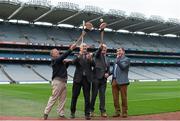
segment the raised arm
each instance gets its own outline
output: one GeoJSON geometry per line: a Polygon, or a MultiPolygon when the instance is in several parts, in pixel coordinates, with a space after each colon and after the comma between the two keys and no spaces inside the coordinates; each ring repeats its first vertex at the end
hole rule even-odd
{"type": "Polygon", "coordinates": [[[119,67],[123,70],[127,68],[128,66],[129,68],[130,63],[130,59],[128,58],[122,61],[118,61],[117,63],[119,67]]]}
{"type": "Polygon", "coordinates": [[[69,56],[70,54],[76,47],[76,45],[74,44],[72,45],[71,45],[69,49],[64,53],[57,58],[56,61],[57,62],[62,62],[66,57],[67,59],[68,54],[69,56]]]}
{"type": "Polygon", "coordinates": [[[103,48],[103,44],[100,44],[99,48],[98,49],[95,53],[95,57],[97,58],[100,57],[101,52],[103,48]]]}

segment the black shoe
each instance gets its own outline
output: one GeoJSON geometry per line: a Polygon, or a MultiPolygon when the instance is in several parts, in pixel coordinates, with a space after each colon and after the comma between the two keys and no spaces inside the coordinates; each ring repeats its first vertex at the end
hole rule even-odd
{"type": "Polygon", "coordinates": [[[63,115],[59,115],[59,118],[67,118],[63,115]]]}
{"type": "Polygon", "coordinates": [[[70,118],[74,119],[75,117],[75,113],[71,113],[71,117],[70,118]]]}
{"type": "Polygon", "coordinates": [[[91,120],[91,118],[88,114],[88,116],[85,116],[86,121],[87,120],[91,120]]]}
{"type": "Polygon", "coordinates": [[[45,119],[43,120],[47,120],[48,116],[48,114],[44,114],[43,118],[45,119]]]}

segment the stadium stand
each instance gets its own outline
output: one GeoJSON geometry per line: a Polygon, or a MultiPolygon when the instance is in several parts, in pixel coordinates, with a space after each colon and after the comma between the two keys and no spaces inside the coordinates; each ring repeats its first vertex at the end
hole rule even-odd
{"type": "Polygon", "coordinates": [[[4,69],[12,79],[13,79],[17,82],[23,83],[24,82],[28,83],[29,82],[42,82],[46,81],[44,80],[33,72],[31,69],[24,65],[17,64],[13,65],[15,64],[7,64],[9,65],[5,65],[4,69]]]}
{"type": "MultiPolygon", "coordinates": [[[[50,59],[49,51],[53,48],[57,48],[63,51],[67,50],[68,46],[77,40],[82,31],[82,20],[88,21],[93,23],[94,29],[85,36],[84,40],[90,47],[90,51],[92,52],[96,51],[99,45],[98,42],[100,39],[100,33],[98,29],[100,23],[98,19],[102,18],[108,24],[108,28],[113,31],[105,31],[104,40],[109,47],[108,52],[109,60],[110,58],[112,64],[115,58],[115,52],[117,47],[125,47],[127,55],[131,60],[131,64],[129,77],[132,81],[143,80],[143,81],[180,80],[180,36],[180,22],[176,19],[170,19],[166,21],[158,16],[153,16],[146,18],[142,13],[131,13],[130,15],[126,15],[124,11],[110,9],[106,14],[101,8],[93,6],[87,6],[82,10],[80,10],[78,5],[76,4],[65,2],[60,2],[54,7],[40,0],[34,0],[27,3],[22,3],[15,0],[4,0],[0,2],[0,19],[3,19],[0,22],[0,73],[0,83],[4,83],[25,82],[25,83],[34,82],[48,83],[51,79],[52,71],[50,65],[50,59]],[[35,23],[38,22],[47,22],[53,25],[41,25],[35,23]],[[73,27],[58,26],[62,24],[70,25],[73,27]],[[163,36],[168,34],[172,34],[176,36],[174,37],[163,36]],[[118,32],[118,30],[125,30],[129,32],[118,32]],[[18,22],[23,19],[26,23],[18,22]],[[10,22],[12,18],[17,22],[10,22]],[[137,32],[142,32],[145,34],[137,34],[137,32]],[[157,33],[157,36],[151,35],[153,33],[157,33]]],[[[72,80],[75,69],[73,65],[68,68],[69,76],[69,80],[72,80]]],[[[78,48],[75,51],[68,59],[74,59],[74,54],[78,54],[78,48]]]]}
{"type": "Polygon", "coordinates": [[[2,64],[0,67],[1,71],[0,69],[0,76],[1,74],[0,79],[0,83],[9,83],[10,81],[6,75],[5,74],[3,69],[2,68],[2,64]]]}
{"type": "Polygon", "coordinates": [[[33,70],[34,69],[36,73],[40,74],[40,76],[41,76],[46,80],[50,81],[51,80],[52,68],[50,66],[46,65],[32,65],[33,70]]]}
{"type": "MultiPolygon", "coordinates": [[[[133,67],[129,70],[133,70],[132,71],[142,75],[144,75],[144,77],[147,77],[146,80],[164,80],[168,79],[166,80],[172,79],[172,80],[174,79],[175,80],[179,78],[177,75],[166,72],[171,70],[168,68],[169,69],[165,70],[166,67],[133,67]]],[[[174,70],[174,72],[179,73],[177,72],[179,71],[174,68],[170,68],[174,70]]]]}
{"type": "MultiPolygon", "coordinates": [[[[167,72],[167,69],[165,70],[166,67],[163,68],[161,67],[152,68],[154,67],[149,67],[146,69],[152,72],[156,73],[162,76],[167,79],[177,79],[180,77],[176,75],[171,73],[167,72]]],[[[174,71],[176,71],[176,73],[180,71],[176,70],[177,69],[175,68],[174,68],[174,71]]],[[[169,69],[168,68],[168,70],[169,70],[169,69]]]]}
{"type": "Polygon", "coordinates": [[[73,76],[75,71],[75,67],[73,66],[69,66],[68,69],[68,78],[71,82],[73,80],[73,76]]]}
{"type": "MultiPolygon", "coordinates": [[[[78,29],[62,28],[48,27],[33,25],[12,24],[2,23],[0,25],[0,33],[4,33],[0,35],[0,41],[21,42],[39,43],[58,44],[66,44],[64,45],[70,44],[74,41],[77,40],[82,30],[78,29]]],[[[120,45],[126,48],[137,49],[142,49],[153,50],[158,51],[156,50],[165,51],[180,51],[180,47],[179,49],[180,43],[179,44],[180,38],[160,37],[143,35],[133,34],[117,33],[111,32],[107,32],[104,37],[106,44],[113,48],[116,48],[120,45]]],[[[85,36],[85,42],[93,47],[97,47],[98,46],[98,42],[96,42],[100,40],[99,33],[99,31],[93,31],[85,36]]]]}

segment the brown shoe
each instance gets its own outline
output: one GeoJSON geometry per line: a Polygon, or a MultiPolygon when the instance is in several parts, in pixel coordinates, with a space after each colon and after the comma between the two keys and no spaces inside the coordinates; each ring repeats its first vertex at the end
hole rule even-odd
{"type": "Polygon", "coordinates": [[[117,113],[112,116],[113,117],[120,117],[120,115],[121,114],[117,113]]]}
{"type": "Polygon", "coordinates": [[[126,113],[122,114],[123,119],[124,118],[127,118],[128,114],[127,116],[127,113],[126,113]]]}
{"type": "Polygon", "coordinates": [[[97,115],[93,112],[90,112],[90,117],[95,117],[97,115]]]}
{"type": "Polygon", "coordinates": [[[107,117],[107,116],[106,112],[102,112],[104,113],[101,113],[101,117],[107,117]]]}

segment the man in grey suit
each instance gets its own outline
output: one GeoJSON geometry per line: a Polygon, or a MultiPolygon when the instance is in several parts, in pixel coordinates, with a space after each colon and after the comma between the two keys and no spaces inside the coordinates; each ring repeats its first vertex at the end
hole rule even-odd
{"type": "Polygon", "coordinates": [[[118,48],[117,51],[117,59],[116,57],[113,67],[112,75],[113,73],[112,80],[112,89],[114,104],[115,110],[116,112],[114,116],[112,117],[119,117],[121,112],[119,101],[119,93],[121,94],[122,110],[122,117],[126,118],[128,114],[127,109],[128,111],[127,98],[127,88],[129,84],[128,73],[130,64],[130,60],[129,58],[125,56],[125,52],[124,48],[118,48]]]}
{"type": "Polygon", "coordinates": [[[104,44],[100,44],[100,46],[98,50],[95,54],[95,59],[94,78],[92,84],[92,89],[91,106],[90,104],[91,110],[91,115],[92,117],[95,116],[94,109],[94,107],[96,99],[98,93],[99,91],[99,98],[100,102],[99,109],[101,113],[102,118],[103,117],[107,117],[105,106],[105,96],[107,81],[107,77],[108,79],[110,66],[108,59],[107,61],[106,53],[107,51],[107,46],[104,44]]]}

